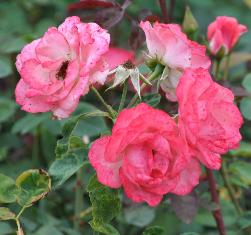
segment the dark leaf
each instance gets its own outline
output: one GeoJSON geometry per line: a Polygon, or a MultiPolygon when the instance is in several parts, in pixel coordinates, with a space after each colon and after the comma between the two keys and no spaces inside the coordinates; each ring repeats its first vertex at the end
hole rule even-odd
{"type": "Polygon", "coordinates": [[[171,198],[171,206],[173,209],[178,218],[182,220],[183,222],[188,224],[192,222],[193,218],[196,216],[198,208],[198,198],[194,191],[193,193],[189,194],[190,195],[182,196],[172,195],[171,198]]]}
{"type": "Polygon", "coordinates": [[[161,227],[157,226],[152,226],[147,228],[146,228],[143,233],[142,235],[162,235],[164,231],[165,230],[161,227]]]}

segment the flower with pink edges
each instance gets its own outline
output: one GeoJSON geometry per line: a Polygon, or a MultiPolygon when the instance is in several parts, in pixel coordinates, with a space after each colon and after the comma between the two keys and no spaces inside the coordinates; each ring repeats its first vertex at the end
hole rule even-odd
{"type": "Polygon", "coordinates": [[[194,70],[188,69],[184,73],[177,88],[177,96],[179,104],[179,119],[178,123],[181,134],[186,140],[189,146],[192,155],[199,159],[207,168],[214,169],[219,169],[221,166],[221,159],[220,155],[225,153],[231,149],[237,148],[241,139],[241,135],[239,130],[243,122],[242,117],[237,107],[234,103],[234,95],[230,90],[220,85],[212,80],[208,71],[203,69],[198,69],[194,70]]]}
{"type": "Polygon", "coordinates": [[[123,187],[127,196],[135,202],[146,202],[151,206],[155,206],[159,204],[165,194],[170,193],[181,195],[188,194],[199,182],[199,176],[201,172],[199,164],[197,160],[191,158],[185,143],[180,135],[176,124],[172,118],[164,112],[153,108],[142,102],[134,108],[129,109],[125,109],[120,113],[112,130],[111,136],[105,136],[98,139],[93,143],[89,152],[89,159],[92,165],[96,169],[98,179],[101,183],[112,188],[116,188],[123,187]]]}
{"type": "Polygon", "coordinates": [[[218,54],[222,48],[223,50],[223,55],[224,55],[228,54],[235,45],[243,33],[247,32],[247,27],[243,25],[238,23],[237,19],[233,17],[224,16],[220,16],[216,18],[216,20],[209,25],[208,28],[207,34],[209,42],[209,47],[210,51],[213,55],[217,55],[217,52],[218,54]]]}
{"type": "Polygon", "coordinates": [[[17,85],[15,92],[17,103],[21,105],[23,110],[31,113],[46,112],[51,111],[56,118],[67,118],[75,109],[79,101],[80,97],[88,92],[90,86],[96,83],[104,84],[109,71],[109,67],[103,58],[104,54],[109,50],[110,35],[98,25],[94,23],[82,23],[78,17],[74,16],[66,19],[58,28],[54,27],[49,28],[43,37],[36,40],[25,46],[17,57],[16,66],[21,76],[21,78],[17,85]]]}
{"type": "Polygon", "coordinates": [[[208,69],[211,63],[209,59],[206,55],[206,47],[188,39],[186,35],[182,32],[180,26],[176,24],[166,24],[155,22],[152,27],[151,23],[147,21],[140,23],[140,27],[144,30],[146,36],[146,40],[147,46],[149,52],[149,56],[153,59],[166,66],[166,70],[161,82],[160,85],[162,89],[166,94],[167,99],[173,101],[177,101],[176,92],[176,88],[179,82],[179,80],[184,70],[188,68],[201,68],[208,69]]]}

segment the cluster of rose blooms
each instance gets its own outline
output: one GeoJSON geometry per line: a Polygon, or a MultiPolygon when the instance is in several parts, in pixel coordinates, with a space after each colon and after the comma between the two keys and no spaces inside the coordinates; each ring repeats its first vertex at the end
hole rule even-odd
{"type": "MultiPolygon", "coordinates": [[[[145,33],[148,50],[148,57],[164,67],[160,80],[160,87],[166,93],[166,98],[174,102],[178,102],[178,114],[174,117],[169,116],[166,112],[153,108],[144,103],[139,103],[136,107],[124,109],[119,113],[114,125],[110,136],[104,136],[98,139],[92,144],[89,154],[89,159],[97,174],[98,180],[103,184],[112,188],[118,188],[123,186],[127,196],[136,202],[146,202],[152,206],[157,205],[167,193],[182,195],[188,194],[198,184],[201,171],[200,163],[210,169],[219,169],[221,165],[221,155],[234,148],[238,147],[241,137],[239,130],[243,121],[240,113],[234,102],[234,95],[230,90],[213,81],[209,72],[211,63],[209,58],[206,54],[206,47],[188,39],[177,24],[164,24],[156,22],[152,25],[146,21],[139,24],[145,33]]],[[[124,51],[109,50],[110,36],[108,32],[95,23],[82,23],[78,17],[68,17],[58,28],[52,27],[40,38],[25,46],[17,58],[16,65],[21,77],[15,91],[17,103],[21,105],[23,110],[33,113],[51,111],[56,118],[68,118],[78,105],[80,97],[88,93],[90,86],[97,84],[104,85],[112,68],[119,64],[114,65],[114,56],[124,51]]],[[[225,55],[229,54],[241,35],[247,31],[246,27],[239,24],[235,18],[222,16],[217,18],[208,28],[209,49],[212,56],[220,52],[225,55]]]]}

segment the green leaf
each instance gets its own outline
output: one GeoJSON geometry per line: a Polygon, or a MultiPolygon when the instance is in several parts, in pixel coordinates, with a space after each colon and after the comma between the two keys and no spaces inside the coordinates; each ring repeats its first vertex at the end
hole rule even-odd
{"type": "Polygon", "coordinates": [[[231,164],[230,164],[229,168],[230,172],[231,172],[235,175],[237,175],[244,184],[249,185],[251,184],[251,170],[250,172],[251,167],[251,163],[246,162],[242,161],[236,161],[231,164]]]}
{"type": "Polygon", "coordinates": [[[73,175],[85,164],[84,160],[84,156],[87,156],[86,150],[83,149],[83,150],[82,154],[69,154],[66,156],[60,159],[56,159],[52,164],[49,169],[49,175],[50,175],[52,179],[52,183],[53,187],[57,187],[61,185],[68,179],[73,175]]]}
{"type": "Polygon", "coordinates": [[[88,185],[87,188],[92,206],[92,213],[93,219],[90,223],[93,229],[99,232],[101,232],[108,235],[109,234],[120,234],[109,224],[108,223],[120,212],[121,208],[121,204],[118,193],[118,190],[112,189],[105,186],[101,184],[97,181],[97,178],[95,174],[90,180],[88,185]]]}
{"type": "Polygon", "coordinates": [[[1,222],[0,220],[0,227],[1,235],[7,235],[14,234],[15,232],[15,230],[8,224],[10,223],[5,222],[1,222]]]}
{"type": "Polygon", "coordinates": [[[63,156],[68,154],[72,150],[71,145],[70,139],[72,136],[76,136],[80,138],[84,135],[84,132],[80,132],[79,134],[79,130],[77,131],[78,128],[80,128],[79,125],[80,122],[88,118],[99,117],[109,117],[108,113],[97,110],[97,111],[81,114],[71,119],[65,123],[62,129],[62,134],[63,138],[59,140],[58,139],[56,150],[55,149],[56,157],[58,158],[62,158],[63,156]]]}
{"type": "Polygon", "coordinates": [[[232,156],[239,157],[245,157],[250,158],[251,156],[251,144],[247,142],[241,141],[239,148],[235,150],[231,150],[230,153],[232,156]]]}
{"type": "Polygon", "coordinates": [[[242,215],[241,215],[237,221],[238,226],[242,229],[245,229],[251,226],[251,211],[248,211],[246,212],[242,215]]]}
{"type": "Polygon", "coordinates": [[[247,120],[251,120],[251,98],[247,97],[246,97],[242,99],[240,103],[240,109],[243,115],[247,120]]]}
{"type": "Polygon", "coordinates": [[[15,219],[15,214],[12,212],[11,212],[9,208],[4,207],[0,207],[0,220],[8,220],[15,219]]]}
{"type": "Polygon", "coordinates": [[[104,222],[105,223],[109,222],[120,212],[121,206],[120,200],[118,194],[118,190],[112,189],[105,186],[99,183],[95,174],[90,180],[88,185],[87,188],[92,205],[93,209],[92,211],[93,219],[96,221],[104,222]]]}
{"type": "Polygon", "coordinates": [[[94,221],[89,222],[90,226],[91,224],[92,229],[98,232],[108,235],[120,235],[120,234],[117,229],[115,229],[112,225],[104,223],[97,223],[94,221]]]}
{"type": "MultiPolygon", "coordinates": [[[[72,133],[74,135],[82,137],[84,135],[86,135],[91,138],[100,135],[100,134],[108,129],[103,117],[104,117],[104,113],[107,118],[108,114],[101,111],[102,112],[94,116],[81,117],[79,120],[72,133]]],[[[99,111],[96,107],[88,103],[84,102],[80,102],[78,106],[78,107],[74,113],[74,115],[80,115],[86,113],[91,113],[99,111]]]]}
{"type": "Polygon", "coordinates": [[[200,235],[198,233],[192,232],[188,232],[180,234],[181,235],[200,235]]]}
{"type": "Polygon", "coordinates": [[[251,93],[251,73],[247,74],[244,78],[242,82],[242,86],[250,93],[251,93]]]}
{"type": "Polygon", "coordinates": [[[155,216],[155,212],[154,208],[151,208],[145,205],[134,205],[132,206],[124,209],[124,211],[125,219],[127,223],[132,224],[139,227],[144,227],[153,221],[153,220],[155,216]]]}
{"type": "Polygon", "coordinates": [[[48,234],[59,235],[63,235],[63,234],[60,230],[55,227],[51,225],[46,225],[42,227],[37,230],[34,234],[35,235],[43,235],[47,234],[50,235],[48,234]]]}
{"type": "MultiPolygon", "coordinates": [[[[16,105],[13,101],[4,97],[0,97],[0,123],[1,123],[7,120],[12,116],[13,116],[17,106],[16,105]]],[[[1,71],[1,67],[0,69],[1,71]]]]}
{"type": "Polygon", "coordinates": [[[18,187],[16,185],[14,180],[9,177],[4,175],[0,173],[0,203],[10,203],[15,202],[20,191],[18,187]]]}
{"type": "Polygon", "coordinates": [[[12,74],[12,71],[11,66],[9,61],[5,59],[1,59],[0,57],[0,78],[2,78],[6,77],[11,74],[12,74]]]}
{"type": "Polygon", "coordinates": [[[49,119],[51,115],[49,113],[45,113],[43,114],[35,115],[27,114],[22,118],[17,121],[12,128],[12,133],[19,133],[24,134],[29,133],[34,131],[38,125],[44,121],[49,119]]]}
{"type": "Polygon", "coordinates": [[[162,227],[158,226],[152,226],[147,228],[146,228],[142,234],[143,235],[159,235],[163,234],[164,230],[162,227]]]}
{"type": "Polygon", "coordinates": [[[188,224],[192,222],[193,218],[196,216],[199,204],[198,198],[196,194],[193,191],[192,193],[185,196],[183,196],[171,195],[171,206],[173,209],[177,217],[183,221],[183,222],[188,224]]]}
{"type": "Polygon", "coordinates": [[[161,99],[161,95],[157,93],[153,94],[148,94],[143,96],[140,102],[139,100],[138,103],[144,102],[153,107],[155,107],[159,104],[161,99]]]}
{"type": "Polygon", "coordinates": [[[21,188],[21,192],[19,195],[18,199],[18,203],[22,206],[26,206],[26,207],[30,206],[35,202],[45,197],[47,194],[51,189],[51,180],[47,172],[41,169],[37,170],[38,169],[32,169],[22,173],[16,180],[16,184],[21,188]]]}

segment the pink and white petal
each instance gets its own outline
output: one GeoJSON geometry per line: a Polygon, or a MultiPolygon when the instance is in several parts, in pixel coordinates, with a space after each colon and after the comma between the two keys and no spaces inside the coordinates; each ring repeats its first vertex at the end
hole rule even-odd
{"type": "Polygon", "coordinates": [[[142,188],[138,185],[132,182],[127,178],[126,173],[123,172],[123,167],[120,171],[120,177],[126,194],[128,198],[129,198],[133,201],[138,203],[143,202],[147,202],[149,206],[151,206],[153,207],[158,205],[161,201],[163,197],[162,195],[158,195],[147,191],[142,188]]]}
{"type": "Polygon", "coordinates": [[[167,24],[169,25],[164,24],[154,23],[154,28],[159,36],[163,40],[162,44],[163,43],[165,47],[165,52],[162,59],[165,64],[172,68],[186,68],[190,66],[191,64],[191,56],[192,58],[191,50],[189,46],[189,41],[184,33],[182,33],[179,26],[174,24],[167,24]]]}
{"type": "Polygon", "coordinates": [[[200,164],[199,164],[197,160],[193,159],[192,159],[186,164],[186,168],[182,171],[181,171],[179,180],[175,189],[171,191],[173,193],[179,195],[185,195],[190,193],[194,188],[196,186],[199,184],[199,180],[201,172],[200,164]]]}
{"type": "Polygon", "coordinates": [[[119,170],[121,166],[121,162],[111,162],[106,160],[105,154],[105,150],[109,141],[111,137],[107,136],[106,136],[96,140],[92,145],[88,155],[90,162],[96,171],[99,182],[100,182],[105,185],[114,188],[119,188],[121,185],[121,181],[119,175],[119,170]]]}
{"type": "Polygon", "coordinates": [[[158,59],[162,59],[163,55],[164,57],[165,51],[166,49],[164,44],[156,33],[154,29],[148,21],[145,22],[141,21],[140,24],[140,26],[144,32],[146,37],[147,48],[148,48],[150,56],[155,57],[153,58],[157,57],[158,59]]]}
{"type": "Polygon", "coordinates": [[[109,67],[107,63],[101,59],[97,62],[96,66],[91,69],[89,77],[89,84],[93,84],[98,83],[102,85],[105,83],[109,72],[109,67]]]}
{"type": "Polygon", "coordinates": [[[39,61],[38,61],[34,59],[30,59],[24,63],[20,72],[21,76],[24,80],[25,82],[29,84],[31,88],[40,89],[51,84],[52,84],[53,81],[50,78],[50,70],[47,69],[42,66],[39,61]]]}
{"type": "Polygon", "coordinates": [[[211,63],[211,62],[209,58],[206,54],[206,47],[202,45],[201,45],[194,41],[190,41],[190,46],[192,50],[192,57],[191,64],[191,68],[201,68],[208,69],[210,67],[211,63]]]}
{"type": "Polygon", "coordinates": [[[182,72],[178,70],[175,69],[171,69],[169,73],[169,75],[166,79],[162,81],[160,85],[162,89],[165,93],[167,99],[173,102],[175,102],[177,101],[176,90],[177,87],[181,76],[182,76],[182,72]]]}
{"type": "Polygon", "coordinates": [[[198,144],[197,147],[198,151],[195,151],[194,156],[198,158],[203,165],[210,169],[215,170],[219,170],[221,167],[221,158],[220,154],[211,152],[211,150],[206,149],[204,145],[202,145],[198,144]]]}
{"type": "Polygon", "coordinates": [[[68,94],[67,96],[57,103],[57,105],[53,110],[53,114],[60,119],[69,117],[71,113],[75,110],[79,102],[80,97],[88,92],[89,89],[88,82],[87,78],[83,77],[81,77],[68,94]]]}
{"type": "Polygon", "coordinates": [[[64,35],[70,46],[71,50],[71,59],[75,59],[79,54],[79,36],[77,24],[81,23],[80,18],[76,16],[70,16],[72,17],[67,17],[63,23],[58,27],[58,30],[64,35]]]}
{"type": "Polygon", "coordinates": [[[107,31],[103,29],[98,25],[94,23],[88,23],[86,24],[80,24],[78,25],[78,29],[80,36],[81,39],[80,44],[80,58],[81,62],[85,64],[85,70],[90,71],[96,64],[101,58],[102,54],[103,55],[109,50],[110,36],[107,32],[107,31]]]}
{"type": "Polygon", "coordinates": [[[26,111],[27,112],[34,113],[43,112],[47,112],[51,110],[52,106],[51,104],[46,103],[44,97],[42,96],[37,96],[30,98],[29,99],[26,95],[26,93],[29,88],[29,86],[25,83],[23,79],[21,79],[18,83],[16,87],[15,94],[16,98],[16,102],[22,106],[22,110],[26,111]]]}
{"type": "Polygon", "coordinates": [[[22,49],[21,53],[17,56],[16,61],[16,66],[18,71],[20,72],[22,68],[24,62],[28,60],[36,58],[36,56],[35,49],[38,44],[40,41],[40,39],[37,39],[28,44],[22,49]]]}
{"type": "Polygon", "coordinates": [[[41,39],[36,48],[36,53],[37,57],[42,63],[45,62],[54,62],[59,60],[66,61],[70,60],[71,53],[70,48],[70,46],[63,34],[56,29],[58,28],[52,27],[48,29],[48,30],[45,34],[41,39]]]}

